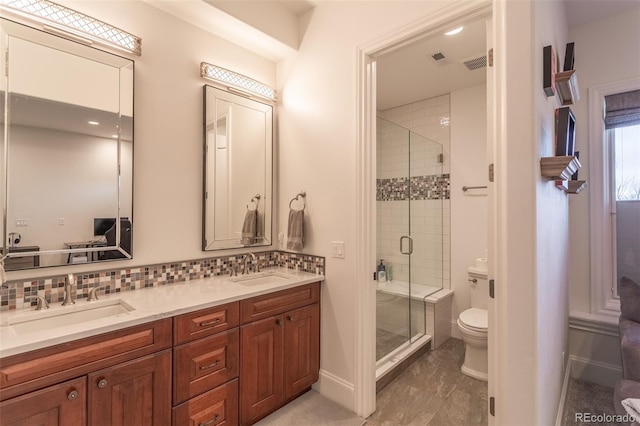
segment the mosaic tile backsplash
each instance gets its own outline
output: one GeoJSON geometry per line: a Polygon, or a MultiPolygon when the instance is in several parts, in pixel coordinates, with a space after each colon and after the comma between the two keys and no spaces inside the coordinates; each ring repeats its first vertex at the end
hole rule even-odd
{"type": "Polygon", "coordinates": [[[425,200],[450,199],[450,178],[449,174],[434,175],[381,179],[377,179],[376,184],[376,201],[401,201],[409,199],[414,200],[425,200]]]}
{"type": "MultiPolygon", "coordinates": [[[[230,266],[239,264],[245,254],[238,254],[229,256],[134,267],[105,270],[92,273],[76,273],[76,299],[86,298],[91,288],[98,286],[105,286],[104,293],[108,294],[141,289],[228,274],[230,266]]],[[[63,302],[64,296],[64,286],[66,274],[30,280],[8,281],[0,291],[1,311],[26,308],[37,304],[37,300],[28,299],[36,295],[43,296],[51,303],[63,302]]],[[[325,257],[280,251],[255,252],[256,261],[250,260],[248,264],[250,270],[255,271],[256,264],[260,262],[262,268],[281,267],[325,275],[325,257]]]]}

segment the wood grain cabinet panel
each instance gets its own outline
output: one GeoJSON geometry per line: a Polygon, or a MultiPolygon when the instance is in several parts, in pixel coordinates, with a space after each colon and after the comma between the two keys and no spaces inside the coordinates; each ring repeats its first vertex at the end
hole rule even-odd
{"type": "Polygon", "coordinates": [[[239,330],[235,328],[174,348],[173,360],[174,368],[174,395],[173,400],[174,404],[178,404],[192,397],[214,388],[238,376],[239,366],[239,330]]]}
{"type": "Polygon", "coordinates": [[[319,305],[315,304],[292,311],[285,314],[284,341],[284,373],[285,399],[288,400],[296,396],[308,388],[319,379],[320,357],[320,334],[319,305]]]}
{"type": "Polygon", "coordinates": [[[26,353],[0,359],[0,399],[3,400],[89,373],[98,369],[132,359],[171,347],[171,318],[166,319],[121,330],[107,333],[26,353]]]}
{"type": "Polygon", "coordinates": [[[173,425],[178,426],[234,426],[238,424],[238,380],[235,379],[227,383],[194,398],[178,406],[173,409],[173,425]]]}
{"type": "Polygon", "coordinates": [[[147,356],[93,373],[88,375],[88,385],[89,405],[88,410],[89,426],[165,426],[171,423],[171,351],[167,350],[156,354],[147,356]]]}
{"type": "Polygon", "coordinates": [[[283,401],[283,342],[284,332],[283,327],[284,317],[280,315],[241,326],[241,364],[240,387],[240,420],[242,424],[251,424],[268,414],[280,406],[283,401]]]}
{"type": "Polygon", "coordinates": [[[82,377],[74,380],[55,385],[8,400],[0,403],[0,426],[30,426],[35,425],[58,426],[86,426],[86,405],[87,401],[86,378],[82,377]]]}
{"type": "Polygon", "coordinates": [[[174,344],[177,345],[221,332],[239,325],[239,302],[232,303],[201,310],[181,315],[174,317],[174,344]]]}
{"type": "Polygon", "coordinates": [[[242,300],[240,306],[242,324],[280,314],[296,308],[319,302],[320,288],[320,282],[310,284],[256,297],[250,299],[242,300]]]}

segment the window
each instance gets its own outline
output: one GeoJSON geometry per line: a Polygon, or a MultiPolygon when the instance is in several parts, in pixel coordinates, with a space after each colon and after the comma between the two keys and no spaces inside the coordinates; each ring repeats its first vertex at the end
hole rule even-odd
{"type": "Polygon", "coordinates": [[[630,125],[607,130],[610,148],[613,152],[610,156],[612,175],[610,192],[613,197],[612,202],[614,218],[611,222],[613,239],[615,239],[615,249],[613,255],[613,267],[616,284],[613,295],[617,298],[620,280],[624,275],[640,283],[640,125],[630,125]]]}
{"type": "Polygon", "coordinates": [[[590,245],[591,314],[608,322],[617,322],[619,311],[618,287],[621,276],[625,276],[640,281],[640,77],[630,80],[589,88],[589,190],[591,240],[590,245]]]}

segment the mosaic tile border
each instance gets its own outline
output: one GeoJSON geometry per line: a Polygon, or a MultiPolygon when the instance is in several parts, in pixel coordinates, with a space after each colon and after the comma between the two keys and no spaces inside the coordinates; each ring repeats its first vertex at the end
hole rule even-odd
{"type": "Polygon", "coordinates": [[[376,184],[376,201],[404,201],[408,199],[408,193],[411,200],[436,200],[441,199],[446,200],[450,198],[450,174],[441,174],[437,175],[428,175],[422,176],[381,179],[377,179],[376,184]]]}
{"type": "MultiPolygon", "coordinates": [[[[107,286],[103,291],[107,294],[130,291],[228,274],[230,264],[239,264],[243,257],[245,253],[228,256],[123,268],[76,274],[75,300],[86,298],[91,288],[98,286],[107,286]]],[[[43,296],[51,303],[63,302],[64,296],[65,274],[31,280],[23,280],[8,282],[0,292],[0,312],[36,306],[37,300],[24,300],[35,295],[43,296]]],[[[264,252],[255,252],[256,260],[249,259],[249,269],[254,270],[257,262],[261,262],[264,267],[281,267],[325,275],[325,257],[280,251],[266,251],[264,252]]]]}

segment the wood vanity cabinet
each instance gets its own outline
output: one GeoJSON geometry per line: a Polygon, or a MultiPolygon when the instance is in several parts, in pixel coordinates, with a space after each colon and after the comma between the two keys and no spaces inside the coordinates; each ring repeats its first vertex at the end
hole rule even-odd
{"type": "Polygon", "coordinates": [[[28,425],[37,424],[66,425],[153,425],[164,426],[171,422],[171,318],[131,327],[0,359],[0,425],[28,425]]]}
{"type": "Polygon", "coordinates": [[[244,323],[241,327],[240,398],[240,422],[244,425],[252,424],[282,406],[308,389],[319,378],[320,344],[319,282],[307,285],[241,301],[241,317],[244,323]]]}
{"type": "Polygon", "coordinates": [[[173,426],[192,425],[238,425],[238,419],[239,332],[239,303],[235,302],[174,317],[173,382],[173,426]]]}
{"type": "Polygon", "coordinates": [[[0,425],[37,425],[60,426],[86,426],[86,403],[87,399],[86,386],[86,377],[47,387],[0,403],[0,425]]]}

